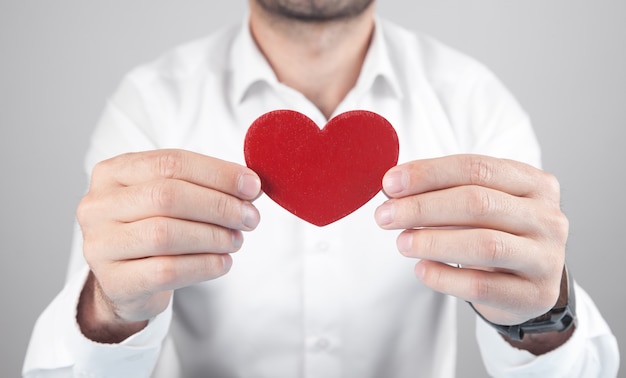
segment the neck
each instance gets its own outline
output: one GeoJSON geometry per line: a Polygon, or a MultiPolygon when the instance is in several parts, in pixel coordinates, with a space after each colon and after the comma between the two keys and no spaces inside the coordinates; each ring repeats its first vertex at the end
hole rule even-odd
{"type": "Polygon", "coordinates": [[[345,19],[321,22],[300,21],[271,14],[262,8],[254,1],[250,1],[250,27],[254,39],[271,66],[280,82],[300,92],[319,108],[326,118],[330,117],[339,104],[356,83],[367,51],[374,28],[374,9],[373,5],[357,16],[345,19]]]}

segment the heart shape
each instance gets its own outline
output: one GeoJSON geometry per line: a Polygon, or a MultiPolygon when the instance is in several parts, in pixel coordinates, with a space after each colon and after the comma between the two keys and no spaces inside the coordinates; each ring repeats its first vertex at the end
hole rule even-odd
{"type": "Polygon", "coordinates": [[[383,174],[397,164],[399,148],[397,135],[391,124],[383,117],[373,112],[358,110],[347,112],[334,117],[321,130],[311,119],[299,112],[288,110],[276,110],[262,115],[252,123],[245,136],[244,151],[246,164],[260,176],[263,190],[271,199],[296,216],[317,226],[324,226],[345,217],[365,204],[381,190],[383,174]]]}

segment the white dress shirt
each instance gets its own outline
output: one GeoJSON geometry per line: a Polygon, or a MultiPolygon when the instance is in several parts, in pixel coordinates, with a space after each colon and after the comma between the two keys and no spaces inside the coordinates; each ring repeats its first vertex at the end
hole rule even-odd
{"type": "MultiPolygon", "coordinates": [[[[41,315],[34,330],[24,366],[25,376],[143,377],[152,375],[166,377],[451,377],[455,375],[456,345],[456,300],[426,288],[413,275],[415,260],[402,257],[396,250],[397,231],[382,231],[374,220],[374,209],[386,199],[381,193],[363,207],[342,220],[324,227],[313,226],[295,217],[264,196],[255,201],[262,218],[257,230],[245,234],[244,248],[233,255],[234,264],[227,276],[176,291],[168,309],[151,320],[146,328],[118,345],[97,344],[82,336],[75,319],[77,300],[88,270],[82,257],[80,233],[77,229],[66,286],[41,315]]],[[[85,162],[88,173],[98,161],[126,152],[166,148],[186,149],[243,164],[243,141],[248,125],[266,111],[287,108],[303,112],[322,127],[328,120],[305,96],[279,82],[243,24],[177,48],[154,62],[131,71],[109,102],[95,133],[85,162]]],[[[540,150],[526,114],[498,80],[481,64],[425,36],[417,35],[377,19],[375,34],[357,83],[334,113],[363,108],[380,114],[392,122],[400,140],[400,162],[460,153],[477,153],[519,160],[539,167],[540,150]]],[[[490,375],[523,376],[539,372],[541,376],[605,376],[615,374],[619,361],[615,339],[591,300],[577,287],[579,324],[573,337],[560,348],[539,358],[509,346],[494,330],[478,319],[477,337],[490,375]]]]}

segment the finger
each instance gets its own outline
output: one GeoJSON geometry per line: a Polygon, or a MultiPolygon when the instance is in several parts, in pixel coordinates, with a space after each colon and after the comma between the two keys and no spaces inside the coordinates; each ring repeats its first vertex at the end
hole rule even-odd
{"type": "Polygon", "coordinates": [[[560,190],[558,182],[552,175],[526,164],[510,160],[478,155],[453,155],[434,159],[414,161],[391,168],[383,178],[383,189],[388,196],[395,198],[459,186],[468,185],[482,186],[514,195],[522,197],[544,198],[558,203],[560,195],[560,190]]]}
{"type": "Polygon", "coordinates": [[[233,196],[184,181],[173,179],[163,179],[127,187],[118,188],[107,193],[105,198],[99,198],[87,202],[92,205],[83,205],[80,210],[79,219],[85,219],[87,224],[102,220],[122,222],[131,222],[154,217],[168,217],[214,224],[229,228],[244,230],[252,230],[257,226],[260,220],[260,215],[258,211],[250,202],[241,200],[233,196]]]}
{"type": "Polygon", "coordinates": [[[544,263],[550,257],[538,249],[537,244],[526,238],[514,236],[508,233],[486,229],[421,229],[417,230],[406,230],[399,235],[397,241],[398,250],[405,256],[444,263],[459,264],[463,266],[478,266],[494,268],[502,271],[515,272],[520,276],[525,272],[530,272],[534,275],[549,274],[547,268],[553,265],[544,263]]]}
{"type": "Polygon", "coordinates": [[[542,212],[534,201],[526,198],[515,197],[499,191],[477,186],[461,186],[407,197],[388,200],[376,210],[375,216],[378,223],[383,229],[406,229],[420,227],[438,227],[445,226],[472,227],[496,229],[519,235],[524,235],[532,233],[543,223],[542,212]]]}
{"type": "Polygon", "coordinates": [[[125,186],[129,186],[144,182],[165,179],[175,179],[189,182],[201,186],[214,189],[247,200],[253,200],[259,195],[261,186],[259,177],[249,168],[233,163],[184,150],[156,150],[144,152],[124,154],[97,164],[92,175],[92,187],[97,187],[114,184],[125,186]]]}
{"type": "Polygon", "coordinates": [[[417,277],[427,286],[436,291],[453,296],[480,306],[492,308],[489,313],[481,312],[491,321],[498,324],[517,324],[544,313],[552,307],[555,299],[559,295],[545,285],[536,285],[529,281],[515,275],[503,272],[493,272],[474,269],[457,268],[434,261],[423,260],[416,264],[415,270],[417,277]]]}
{"type": "Polygon", "coordinates": [[[89,262],[104,258],[110,261],[130,260],[154,256],[207,253],[233,253],[240,249],[243,243],[243,236],[241,231],[228,229],[210,224],[163,217],[154,217],[131,223],[115,223],[101,234],[108,236],[101,239],[93,238],[89,230],[84,230],[84,255],[89,262]]]}
{"type": "Polygon", "coordinates": [[[110,265],[104,275],[95,272],[99,278],[102,287],[106,289],[107,296],[115,303],[121,303],[136,301],[138,297],[149,297],[156,293],[179,289],[194,284],[220,277],[228,272],[232,264],[232,257],[227,254],[190,254],[174,256],[156,256],[143,259],[130,260],[110,265]]]}
{"type": "Polygon", "coordinates": [[[145,285],[151,285],[151,291],[156,292],[179,289],[194,284],[220,277],[228,272],[232,263],[232,257],[227,254],[197,254],[193,255],[167,256],[152,257],[149,260],[145,265],[142,260],[134,260],[129,263],[129,269],[136,271],[138,266],[141,266],[142,272],[138,278],[145,285]]]}

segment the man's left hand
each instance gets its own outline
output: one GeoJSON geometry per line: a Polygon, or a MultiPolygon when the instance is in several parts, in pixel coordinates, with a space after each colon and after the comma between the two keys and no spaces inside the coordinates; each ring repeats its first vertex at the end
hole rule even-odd
{"type": "Polygon", "coordinates": [[[435,290],[469,301],[486,319],[494,323],[505,325],[519,324],[543,314],[552,308],[559,297],[568,231],[568,220],[560,209],[560,187],[555,177],[543,171],[519,162],[475,155],[456,155],[441,158],[414,161],[389,169],[383,180],[383,190],[390,199],[376,210],[376,220],[382,229],[403,229],[397,240],[397,248],[405,256],[420,259],[415,268],[416,274],[424,284],[435,290]]]}

